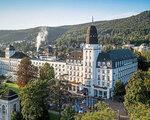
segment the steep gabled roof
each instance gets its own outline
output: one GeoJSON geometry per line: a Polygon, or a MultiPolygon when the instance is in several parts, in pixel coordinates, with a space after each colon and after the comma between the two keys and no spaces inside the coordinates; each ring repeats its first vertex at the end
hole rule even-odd
{"type": "Polygon", "coordinates": [[[27,57],[27,55],[26,55],[22,52],[14,52],[16,53],[9,58],[12,58],[21,59],[25,57],[27,57]]]}
{"type": "Polygon", "coordinates": [[[131,51],[127,49],[120,49],[118,50],[114,50],[107,52],[103,52],[99,54],[97,61],[117,61],[129,59],[135,58],[135,56],[132,51],[131,51]]]}
{"type": "Polygon", "coordinates": [[[10,45],[8,46],[9,50],[15,50],[14,46],[10,45]]]}

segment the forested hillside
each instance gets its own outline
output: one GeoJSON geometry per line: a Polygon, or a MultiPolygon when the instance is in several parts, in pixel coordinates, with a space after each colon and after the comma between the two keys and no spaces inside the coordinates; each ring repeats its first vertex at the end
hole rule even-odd
{"type": "MultiPolygon", "coordinates": [[[[119,45],[123,43],[124,42],[132,42],[139,43],[144,41],[145,42],[149,42],[150,40],[150,11],[146,11],[137,15],[126,18],[106,21],[97,21],[93,24],[96,26],[98,30],[99,42],[103,44],[112,44],[119,45]]],[[[46,39],[47,39],[48,43],[57,43],[58,46],[74,46],[85,41],[85,37],[87,28],[91,23],[86,23],[84,24],[75,25],[56,27],[47,27],[48,35],[46,39]]],[[[0,43],[9,43],[15,41],[19,41],[21,40],[35,42],[39,31],[40,31],[40,27],[36,27],[36,28],[27,29],[23,30],[0,30],[0,43]]]]}
{"type": "MultiPolygon", "coordinates": [[[[113,20],[107,21],[99,21],[94,23],[98,30],[99,40],[102,44],[108,43],[115,44],[121,44],[124,42],[130,42],[128,41],[137,42],[150,41],[150,11],[146,11],[142,13],[135,16],[133,16],[126,18],[113,20]]],[[[60,44],[64,43],[65,41],[65,45],[69,45],[74,42],[79,41],[83,42],[86,34],[86,30],[90,23],[86,24],[83,24],[74,26],[71,28],[58,39],[56,40],[61,41],[60,44]]]]}

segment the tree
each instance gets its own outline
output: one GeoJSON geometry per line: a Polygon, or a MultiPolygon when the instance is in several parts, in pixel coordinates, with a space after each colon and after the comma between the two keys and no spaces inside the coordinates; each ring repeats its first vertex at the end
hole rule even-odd
{"type": "Polygon", "coordinates": [[[27,120],[47,120],[49,119],[48,108],[48,99],[47,101],[49,94],[48,84],[46,80],[34,80],[36,81],[31,81],[23,88],[22,89],[20,94],[21,102],[22,111],[21,112],[23,116],[24,119],[27,120]]]}
{"type": "Polygon", "coordinates": [[[135,103],[137,104],[130,105],[130,109],[128,109],[129,114],[130,118],[130,120],[149,120],[150,116],[150,107],[145,105],[141,103],[135,103]]]}
{"type": "Polygon", "coordinates": [[[140,72],[137,72],[129,81],[126,87],[125,103],[126,107],[127,106],[131,104],[133,104],[137,102],[142,102],[143,104],[146,100],[146,97],[144,92],[146,89],[144,85],[143,76],[142,77],[140,72]]]}
{"type": "Polygon", "coordinates": [[[150,76],[149,72],[146,72],[138,71],[129,81],[126,87],[125,103],[124,101],[125,106],[129,113],[130,119],[132,120],[139,119],[146,120],[150,118],[150,114],[149,110],[150,112],[149,106],[150,108],[150,91],[149,93],[150,87],[150,76]]]}
{"type": "Polygon", "coordinates": [[[54,79],[49,86],[50,91],[50,95],[49,98],[50,102],[58,106],[59,116],[60,119],[61,117],[61,112],[62,106],[64,103],[68,103],[70,101],[71,97],[70,95],[71,95],[68,91],[68,84],[66,80],[64,80],[54,79]]]}
{"type": "Polygon", "coordinates": [[[18,67],[17,76],[17,83],[19,87],[24,87],[29,81],[37,78],[37,74],[38,70],[37,67],[33,66],[31,63],[30,59],[26,57],[22,59],[18,67]]]}
{"type": "Polygon", "coordinates": [[[11,120],[23,120],[22,114],[20,112],[16,112],[14,110],[11,114],[11,120]]]}
{"type": "Polygon", "coordinates": [[[41,67],[40,71],[39,76],[40,74],[40,79],[43,80],[50,80],[54,78],[55,77],[54,68],[52,67],[47,63],[46,63],[41,67]]]}
{"type": "Polygon", "coordinates": [[[71,106],[67,106],[61,113],[61,120],[75,120],[74,115],[75,117],[75,111],[71,106]]]}
{"type": "Polygon", "coordinates": [[[120,81],[122,80],[117,80],[119,81],[116,81],[114,89],[114,93],[113,97],[117,99],[118,97],[122,98],[125,94],[125,84],[124,86],[123,82],[120,81]]]}

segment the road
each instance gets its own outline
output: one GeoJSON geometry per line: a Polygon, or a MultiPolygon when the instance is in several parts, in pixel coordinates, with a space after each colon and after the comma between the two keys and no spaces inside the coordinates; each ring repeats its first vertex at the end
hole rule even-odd
{"type": "Polygon", "coordinates": [[[112,109],[117,112],[118,116],[118,119],[121,120],[129,120],[128,113],[127,113],[123,104],[123,103],[112,100],[104,100],[104,103],[105,101],[107,105],[112,109]]]}

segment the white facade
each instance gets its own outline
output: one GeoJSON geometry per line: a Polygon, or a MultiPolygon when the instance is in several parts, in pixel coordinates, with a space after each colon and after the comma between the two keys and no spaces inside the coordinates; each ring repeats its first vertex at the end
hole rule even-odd
{"type": "Polygon", "coordinates": [[[10,45],[10,46],[6,48],[5,53],[5,57],[8,58],[9,58],[15,54],[15,48],[14,50],[13,46],[10,45]]]}
{"type": "MultiPolygon", "coordinates": [[[[106,57],[107,53],[106,52],[105,54],[101,52],[101,45],[99,45],[95,39],[94,43],[92,40],[93,40],[97,37],[95,33],[94,34],[96,28],[90,28],[90,32],[91,32],[88,39],[88,44],[86,41],[86,43],[83,47],[83,52],[82,59],[68,59],[65,61],[49,60],[31,59],[33,65],[40,67],[41,66],[47,62],[48,63],[54,68],[56,78],[61,78],[62,75],[66,75],[66,79],[70,82],[71,86],[69,86],[69,90],[73,92],[78,92],[84,89],[86,89],[88,93],[89,96],[95,96],[105,98],[109,98],[112,96],[113,90],[115,83],[116,80],[120,80],[124,82],[125,83],[129,80],[132,75],[137,69],[137,59],[134,57],[128,56],[128,54],[124,53],[124,50],[120,51],[121,55],[115,56],[117,55],[113,55],[116,57],[112,57],[112,53],[108,53],[110,55],[106,57]],[[119,57],[123,55],[126,55],[123,57],[119,57]]],[[[4,58],[0,58],[0,74],[7,75],[15,75],[17,68],[18,64],[20,63],[21,59],[4,58]]],[[[115,53],[118,51],[114,52],[115,53]]]]}
{"type": "Polygon", "coordinates": [[[3,99],[0,98],[0,120],[11,120],[11,115],[13,111],[20,111],[20,107],[19,98],[18,97],[11,100],[7,100],[3,99]]]}

